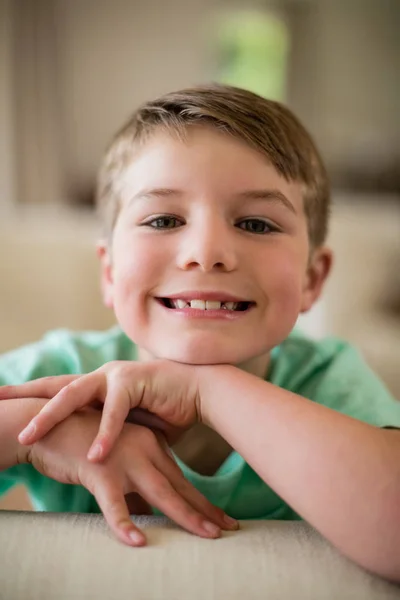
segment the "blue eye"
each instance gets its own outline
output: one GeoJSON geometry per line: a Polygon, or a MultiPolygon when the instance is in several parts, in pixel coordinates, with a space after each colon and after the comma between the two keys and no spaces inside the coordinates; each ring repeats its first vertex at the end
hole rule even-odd
{"type": "Polygon", "coordinates": [[[169,215],[161,215],[143,224],[151,227],[155,229],[166,230],[173,229],[182,225],[182,221],[176,217],[169,215]]]}
{"type": "Polygon", "coordinates": [[[247,232],[260,235],[276,232],[278,231],[278,228],[274,226],[268,222],[262,219],[250,218],[240,221],[236,226],[247,232]]]}

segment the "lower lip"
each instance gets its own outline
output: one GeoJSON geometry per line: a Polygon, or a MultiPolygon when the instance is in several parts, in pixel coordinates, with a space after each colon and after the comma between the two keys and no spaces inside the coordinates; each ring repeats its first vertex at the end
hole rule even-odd
{"type": "Polygon", "coordinates": [[[254,306],[254,304],[244,311],[236,311],[224,309],[207,310],[187,308],[178,309],[180,308],[171,309],[165,306],[161,301],[157,300],[157,303],[163,308],[171,314],[173,314],[182,318],[202,319],[221,320],[234,320],[242,318],[250,312],[254,306]]]}

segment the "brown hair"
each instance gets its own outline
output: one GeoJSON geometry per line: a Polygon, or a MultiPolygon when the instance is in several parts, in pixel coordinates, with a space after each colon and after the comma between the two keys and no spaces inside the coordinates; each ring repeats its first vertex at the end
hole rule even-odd
{"type": "Polygon", "coordinates": [[[276,170],[288,181],[300,182],[304,188],[304,205],[307,218],[310,242],[314,248],[321,245],[326,239],[330,204],[330,189],[325,167],[310,135],[289,109],[280,103],[266,99],[248,91],[229,86],[213,84],[208,86],[201,86],[167,94],[155,100],[143,104],[116,135],[107,151],[99,174],[97,190],[97,202],[107,234],[111,236],[120,208],[118,182],[123,171],[132,160],[134,149],[159,127],[183,138],[189,125],[202,123],[215,127],[244,141],[267,157],[276,170]]]}

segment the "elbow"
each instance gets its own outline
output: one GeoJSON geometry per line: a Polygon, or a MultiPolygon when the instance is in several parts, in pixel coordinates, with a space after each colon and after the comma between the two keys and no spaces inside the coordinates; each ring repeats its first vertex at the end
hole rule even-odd
{"type": "MultiPolygon", "coordinates": [[[[384,561],[381,560],[377,561],[377,560],[371,562],[367,561],[363,564],[359,563],[360,565],[372,574],[380,577],[391,582],[396,584],[400,584],[400,560],[397,556],[393,556],[384,561]]],[[[398,554],[399,552],[398,548],[397,550],[398,554]]]]}
{"type": "Polygon", "coordinates": [[[385,519],[381,518],[380,527],[375,527],[374,534],[369,536],[369,540],[363,540],[362,548],[358,546],[358,552],[354,552],[353,556],[349,556],[352,560],[369,572],[380,577],[400,585],[400,497],[395,509],[390,512],[390,516],[386,514],[385,519]]]}

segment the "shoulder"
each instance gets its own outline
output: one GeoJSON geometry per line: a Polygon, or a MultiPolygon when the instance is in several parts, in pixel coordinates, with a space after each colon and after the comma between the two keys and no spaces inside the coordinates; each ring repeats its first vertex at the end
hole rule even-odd
{"type": "Polygon", "coordinates": [[[356,349],[343,340],[333,337],[316,340],[308,337],[298,330],[294,330],[282,344],[273,350],[272,378],[274,383],[283,387],[296,388],[304,384],[310,377],[314,378],[320,374],[325,373],[334,366],[340,368],[348,366],[349,360],[362,362],[362,358],[356,349]]]}
{"type": "Polygon", "coordinates": [[[89,372],[112,360],[136,360],[136,349],[134,345],[125,335],[118,326],[108,330],[99,332],[93,331],[76,332],[65,329],[56,330],[49,332],[39,341],[8,352],[0,356],[0,385],[9,384],[15,384],[45,376],[89,372]]]}

